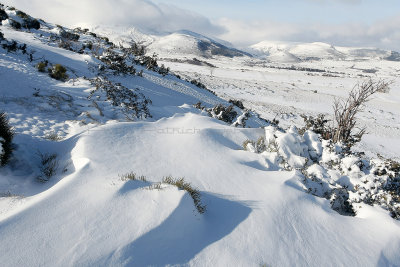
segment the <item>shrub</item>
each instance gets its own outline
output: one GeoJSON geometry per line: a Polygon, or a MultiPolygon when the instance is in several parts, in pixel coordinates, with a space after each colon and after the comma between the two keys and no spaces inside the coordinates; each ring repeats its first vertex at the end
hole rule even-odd
{"type": "Polygon", "coordinates": [[[48,153],[42,154],[41,152],[37,152],[40,158],[40,166],[39,166],[41,174],[37,177],[38,181],[42,182],[43,183],[49,181],[51,177],[55,175],[56,174],[58,169],[59,163],[57,159],[57,154],[46,154],[48,153]]]}
{"type": "Polygon", "coordinates": [[[248,139],[244,141],[242,145],[244,150],[248,150],[248,146],[249,144],[253,146],[254,148],[255,143],[254,145],[254,141],[248,139]]]}
{"type": "Polygon", "coordinates": [[[48,62],[46,61],[42,61],[40,62],[36,65],[36,69],[37,68],[39,72],[45,72],[46,70],[47,65],[48,67],[48,62]]]}
{"type": "Polygon", "coordinates": [[[318,134],[320,134],[323,139],[327,140],[331,138],[332,138],[332,129],[326,124],[330,121],[324,117],[326,116],[322,114],[320,114],[316,117],[303,115],[300,115],[303,119],[305,123],[305,126],[301,129],[299,131],[300,134],[304,134],[309,129],[318,134]]]}
{"type": "Polygon", "coordinates": [[[359,142],[366,131],[366,127],[360,128],[358,132],[354,132],[357,128],[357,115],[363,111],[366,101],[367,103],[372,95],[378,92],[388,92],[389,82],[381,81],[374,82],[372,79],[357,85],[351,90],[347,99],[343,100],[336,99],[333,106],[334,112],[334,119],[332,127],[328,125],[329,120],[324,117],[326,116],[320,113],[317,117],[301,115],[305,123],[305,127],[300,130],[300,133],[304,133],[306,130],[310,129],[316,133],[321,135],[322,138],[326,140],[331,140],[335,143],[343,142],[347,152],[355,143],[359,142]]]}
{"type": "Polygon", "coordinates": [[[21,29],[22,25],[18,22],[12,19],[9,19],[10,26],[15,29],[21,29]]]}
{"type": "Polygon", "coordinates": [[[55,132],[52,132],[48,134],[45,137],[45,139],[52,141],[62,141],[60,140],[64,139],[55,132]]]}
{"type": "Polygon", "coordinates": [[[208,112],[212,115],[212,113],[214,113],[216,118],[223,121],[227,123],[232,123],[233,121],[237,116],[238,115],[236,111],[234,110],[234,106],[232,105],[225,107],[224,105],[220,104],[219,104],[215,106],[208,112]]]}
{"type": "Polygon", "coordinates": [[[12,141],[14,134],[14,129],[10,126],[9,121],[7,116],[5,112],[0,112],[0,165],[3,166],[7,163],[12,153],[12,141]]]}
{"type": "Polygon", "coordinates": [[[170,70],[167,66],[167,69],[164,65],[163,63],[157,72],[163,76],[166,76],[169,72],[170,70]]]}
{"type": "Polygon", "coordinates": [[[112,49],[108,49],[99,59],[105,64],[106,64],[108,69],[113,71],[114,76],[115,75],[126,74],[130,74],[135,75],[136,71],[136,70],[132,65],[128,65],[126,62],[127,56],[125,55],[121,55],[117,53],[113,50],[112,49]]]}
{"type": "Polygon", "coordinates": [[[97,77],[94,79],[90,80],[92,84],[96,89],[92,91],[88,97],[89,100],[96,94],[99,99],[104,95],[101,93],[105,93],[106,99],[111,102],[112,105],[118,107],[122,107],[127,119],[132,120],[136,118],[146,118],[151,116],[148,105],[152,103],[150,99],[145,97],[142,93],[138,92],[137,93],[138,89],[134,90],[128,88],[120,84],[114,83],[109,80],[105,77],[97,77]]]}
{"type": "Polygon", "coordinates": [[[49,73],[50,77],[51,77],[57,80],[65,81],[68,79],[68,75],[66,73],[66,68],[60,64],[57,64],[52,67],[54,68],[49,69],[49,73]]]}
{"type": "Polygon", "coordinates": [[[363,111],[365,103],[367,102],[372,95],[378,92],[386,91],[390,83],[383,81],[376,82],[371,79],[367,81],[357,85],[353,88],[346,100],[339,101],[337,98],[334,103],[334,117],[335,127],[333,130],[332,135],[333,143],[342,142],[350,148],[355,143],[360,141],[366,130],[365,126],[356,133],[354,133],[357,123],[357,115],[363,111]]]}
{"type": "Polygon", "coordinates": [[[202,204],[201,199],[201,195],[199,191],[191,186],[190,183],[186,182],[183,178],[174,179],[173,177],[169,176],[163,178],[162,183],[173,185],[177,187],[181,190],[184,190],[189,193],[189,194],[193,200],[195,206],[197,210],[200,214],[204,213],[206,210],[206,206],[202,204]]]}
{"type": "Polygon", "coordinates": [[[27,45],[23,43],[18,45],[19,44],[15,41],[14,40],[10,41],[6,41],[2,43],[2,48],[6,50],[8,51],[6,52],[17,52],[18,50],[22,52],[22,54],[26,54],[27,53],[26,48],[27,50],[27,45]]]}
{"type": "Polygon", "coordinates": [[[81,35],[70,32],[64,30],[63,27],[59,27],[60,29],[60,34],[61,38],[62,38],[72,41],[78,41],[80,37],[80,36],[81,35]]]}
{"type": "Polygon", "coordinates": [[[238,107],[238,108],[243,109],[245,108],[242,102],[243,101],[231,99],[230,98],[229,103],[230,103],[238,107]]]}
{"type": "Polygon", "coordinates": [[[8,19],[8,16],[4,9],[1,9],[0,7],[0,21],[8,19]]]}
{"type": "Polygon", "coordinates": [[[26,19],[30,17],[25,13],[21,11],[17,10],[19,11],[16,11],[16,15],[21,18],[24,19],[26,19]]]}

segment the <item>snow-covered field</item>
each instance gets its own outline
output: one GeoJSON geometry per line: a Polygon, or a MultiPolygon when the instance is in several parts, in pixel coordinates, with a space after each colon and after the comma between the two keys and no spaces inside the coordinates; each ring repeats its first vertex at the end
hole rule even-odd
{"type": "Polygon", "coordinates": [[[367,126],[367,132],[358,149],[370,153],[378,153],[390,158],[400,160],[400,62],[373,59],[360,61],[339,61],[325,60],[295,63],[277,63],[245,58],[228,59],[224,58],[214,59],[203,59],[216,67],[201,66],[185,63],[170,62],[166,55],[162,63],[182,75],[198,79],[224,99],[235,99],[242,100],[245,106],[255,111],[268,119],[277,118],[284,127],[292,125],[303,126],[303,120],[300,115],[315,115],[322,113],[330,117],[333,113],[333,105],[335,98],[347,98],[348,93],[355,85],[371,78],[377,80],[381,79],[393,82],[388,93],[378,93],[368,102],[364,112],[360,114],[359,119],[360,126],[367,126]],[[374,69],[373,74],[367,72],[374,69]]]}
{"type": "MultiPolygon", "coordinates": [[[[161,62],[183,77],[198,79],[217,95],[171,75],[165,76],[135,64],[136,72],[143,71],[143,76],[102,74],[112,83],[150,99],[149,110],[152,117],[133,119],[122,102],[114,106],[101,91],[96,91],[92,80],[98,76],[102,61],[87,49],[80,53],[61,48],[50,36],[62,34],[60,27],[42,23],[40,30],[15,30],[4,20],[0,30],[6,39],[27,44],[26,53],[0,48],[0,110],[6,112],[15,131],[13,155],[8,165],[0,168],[0,266],[363,266],[400,266],[400,222],[392,218],[388,211],[377,205],[355,204],[356,216],[343,216],[331,208],[331,201],[308,193],[303,173],[294,166],[315,157],[336,156],[313,133],[307,132],[308,139],[299,136],[291,125],[302,125],[300,114],[332,113],[333,97],[345,97],[354,84],[363,79],[360,75],[392,80],[390,92],[377,94],[360,116],[360,123],[367,126],[368,133],[357,148],[372,156],[378,153],[388,158],[400,160],[400,63],[375,59],[364,61],[312,61],[292,63],[270,62],[245,56],[231,57],[198,58],[215,66],[173,62],[172,58],[193,59],[185,54],[178,57],[160,52],[161,62]],[[252,115],[247,122],[248,128],[233,127],[192,106],[199,101],[208,108],[220,103],[227,105],[230,98],[239,100],[266,119],[278,119],[287,132],[274,132],[266,122],[252,115]],[[189,193],[160,181],[167,176],[182,177],[201,192],[201,203],[207,207],[205,213],[199,213],[189,193]],[[50,78],[47,73],[38,72],[36,65],[43,60],[66,67],[69,79],[64,82],[50,78]],[[276,151],[255,152],[253,147],[243,148],[243,141],[263,138],[267,143],[276,135],[276,151]],[[45,184],[38,181],[43,177],[43,157],[55,155],[54,173],[45,184]],[[123,179],[123,175],[131,172],[145,176],[147,181],[123,179]],[[284,155],[290,167],[283,169],[278,155],[284,155]],[[321,69],[325,72],[310,71],[305,68],[321,69]],[[374,74],[366,73],[371,69],[377,70],[374,74]]],[[[330,174],[329,186],[373,186],[376,181],[368,180],[374,175],[361,173],[350,157],[341,161],[346,167],[334,182],[333,170],[326,172],[315,164],[305,170],[318,176],[330,174]]],[[[91,41],[98,51],[107,44],[83,32],[75,46],[91,41]]],[[[18,20],[13,10],[6,10],[9,16],[18,20]]],[[[208,48],[222,48],[211,43],[208,48]]]]}

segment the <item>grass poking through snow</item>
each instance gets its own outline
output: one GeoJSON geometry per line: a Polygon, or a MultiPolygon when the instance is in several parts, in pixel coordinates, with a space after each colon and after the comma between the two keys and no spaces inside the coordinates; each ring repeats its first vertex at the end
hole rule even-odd
{"type": "MultiPolygon", "coordinates": [[[[201,214],[206,211],[206,206],[202,204],[201,199],[201,193],[196,189],[192,187],[190,183],[186,182],[183,178],[174,179],[171,175],[163,178],[161,182],[153,183],[146,188],[150,190],[154,189],[159,190],[163,189],[162,184],[166,184],[175,186],[181,190],[185,190],[191,197],[197,210],[201,214]]],[[[133,181],[137,181],[148,182],[145,176],[141,175],[140,176],[133,172],[130,172],[119,176],[120,176],[121,180],[126,181],[130,180],[133,181]]]]}
{"type": "Polygon", "coordinates": [[[189,193],[193,200],[196,208],[200,214],[204,213],[206,210],[206,206],[202,204],[201,199],[201,195],[199,191],[191,186],[191,184],[187,182],[182,178],[175,179],[170,176],[168,176],[163,178],[162,183],[173,185],[177,187],[181,190],[184,190],[189,193]]]}

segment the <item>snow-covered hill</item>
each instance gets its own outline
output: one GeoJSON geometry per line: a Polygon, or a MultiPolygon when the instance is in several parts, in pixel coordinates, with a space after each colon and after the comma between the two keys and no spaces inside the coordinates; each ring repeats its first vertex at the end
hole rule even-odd
{"type": "Polygon", "coordinates": [[[230,58],[237,57],[250,57],[250,54],[239,50],[232,47],[232,45],[226,42],[216,40],[190,31],[184,30],[172,33],[149,33],[143,32],[136,28],[106,27],[94,27],[93,31],[109,37],[116,44],[120,43],[126,45],[132,42],[144,45],[148,53],[155,53],[164,58],[186,58],[201,57],[208,58],[221,56],[230,58]]]}
{"type": "Polygon", "coordinates": [[[294,62],[316,60],[368,60],[372,59],[391,60],[395,61],[398,60],[398,53],[375,48],[341,47],[319,42],[311,43],[301,43],[279,42],[264,41],[251,46],[251,48],[254,52],[257,55],[267,59],[273,62],[288,62],[286,63],[294,62]]]}
{"type": "MultiPolygon", "coordinates": [[[[326,109],[326,96],[344,96],[346,90],[332,90],[329,84],[340,77],[305,76],[322,87],[322,92],[314,92],[315,88],[295,89],[287,84],[294,83],[303,86],[297,70],[262,67],[269,62],[243,57],[242,61],[225,56],[207,59],[217,67],[211,74],[209,66],[166,61],[180,73],[169,72],[150,55],[142,55],[140,47],[120,47],[116,38],[127,44],[132,41],[153,46],[158,51],[165,47],[167,55],[188,56],[177,48],[181,41],[185,52],[213,55],[213,49],[227,48],[207,38],[188,33],[177,33],[157,39],[137,32],[114,33],[107,37],[82,29],[73,30],[35,19],[13,8],[0,7],[0,111],[5,111],[15,132],[12,157],[7,165],[0,168],[0,261],[2,266],[375,266],[400,266],[400,224],[396,217],[399,206],[395,189],[398,173],[396,165],[382,160],[372,160],[342,153],[340,147],[307,130],[301,135],[295,127],[278,127],[276,122],[260,119],[256,113],[243,107],[240,101],[227,101],[231,98],[243,100],[246,107],[271,101],[283,106],[302,105],[320,111],[326,109]],[[309,102],[295,101],[305,96],[309,102]],[[199,49],[199,43],[205,43],[203,50],[199,49]]],[[[396,126],[398,122],[399,84],[397,80],[389,94],[382,94],[368,109],[376,127],[396,126]]],[[[355,65],[342,77],[346,86],[353,83],[363,66],[355,65]]],[[[398,65],[389,65],[379,71],[396,78],[398,65]]],[[[398,141],[394,137],[390,144],[394,149],[398,141]]],[[[378,135],[373,144],[381,146],[378,135]]]]}

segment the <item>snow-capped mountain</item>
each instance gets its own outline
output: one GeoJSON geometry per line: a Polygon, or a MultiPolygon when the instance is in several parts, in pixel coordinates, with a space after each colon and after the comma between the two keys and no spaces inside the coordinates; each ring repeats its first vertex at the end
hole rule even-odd
{"type": "Polygon", "coordinates": [[[395,61],[398,60],[398,52],[390,51],[374,48],[350,47],[341,47],[319,42],[309,43],[274,42],[264,41],[249,47],[254,51],[253,53],[259,56],[267,59],[273,62],[295,62],[315,60],[367,60],[372,59],[391,60],[395,61]]]}
{"type": "Polygon", "coordinates": [[[146,33],[134,27],[127,28],[115,27],[94,27],[93,31],[107,36],[116,44],[120,43],[123,44],[128,45],[133,42],[146,46],[146,49],[149,54],[154,53],[158,54],[161,58],[177,58],[184,57],[188,58],[199,57],[208,58],[221,56],[230,58],[235,57],[251,57],[249,53],[244,52],[232,47],[232,45],[223,41],[218,41],[200,34],[185,30],[172,33],[154,34],[156,33],[146,33]]]}

